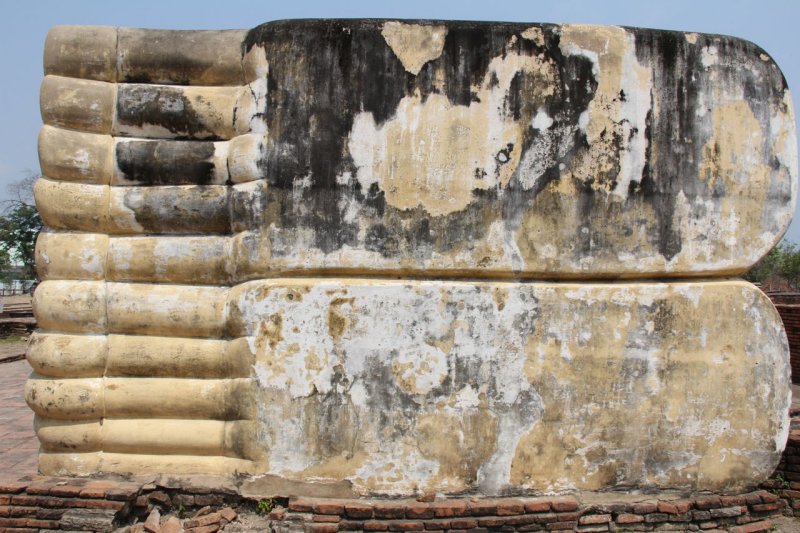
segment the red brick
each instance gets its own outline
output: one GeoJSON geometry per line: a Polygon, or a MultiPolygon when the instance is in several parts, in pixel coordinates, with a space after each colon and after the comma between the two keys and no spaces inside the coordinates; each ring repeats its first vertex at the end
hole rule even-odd
{"type": "Polygon", "coordinates": [[[425,520],[424,525],[426,530],[446,530],[450,529],[450,520],[425,520]]]}
{"type": "Polygon", "coordinates": [[[50,488],[48,492],[49,495],[63,497],[75,497],[79,496],[83,488],[82,486],[72,485],[57,485],[50,488]]]}
{"type": "Polygon", "coordinates": [[[147,495],[148,502],[158,504],[166,508],[172,507],[171,497],[170,499],[169,495],[162,491],[154,491],[147,495]]]}
{"type": "Polygon", "coordinates": [[[423,493],[418,495],[415,499],[419,502],[428,503],[434,502],[437,494],[433,491],[426,491],[423,493]]]}
{"type": "Polygon", "coordinates": [[[585,525],[604,524],[610,522],[612,517],[608,514],[603,514],[599,515],[584,515],[579,518],[579,522],[581,525],[585,525]]]}
{"type": "MultiPolygon", "coordinates": [[[[320,514],[335,515],[343,515],[345,508],[344,502],[333,500],[317,500],[312,503],[313,512],[320,514]]],[[[291,503],[290,508],[291,510],[291,503]]]]}
{"type": "Polygon", "coordinates": [[[349,503],[345,505],[345,512],[348,517],[360,519],[369,518],[373,518],[373,509],[371,505],[364,504],[349,503]]]}
{"type": "Polygon", "coordinates": [[[565,521],[577,521],[582,514],[579,512],[574,512],[570,513],[556,513],[556,521],[562,522],[565,521]]]}
{"type": "Polygon", "coordinates": [[[185,520],[183,524],[184,528],[195,528],[207,526],[213,524],[219,524],[221,520],[221,516],[217,513],[210,513],[210,514],[201,516],[196,518],[185,520]]]}
{"type": "Polygon", "coordinates": [[[527,500],[525,503],[525,511],[529,513],[534,513],[549,512],[551,508],[550,501],[545,499],[539,499],[535,500],[527,500]]]}
{"type": "MultiPolygon", "coordinates": [[[[540,522],[540,518],[544,515],[535,515],[531,514],[529,515],[520,515],[505,517],[505,524],[508,526],[515,526],[526,525],[540,522]]],[[[548,521],[550,522],[556,522],[555,515],[553,515],[554,519],[548,521]]]]}
{"type": "Polygon", "coordinates": [[[229,522],[233,522],[237,517],[236,511],[229,507],[222,508],[218,512],[222,518],[229,522]]]}
{"type": "Polygon", "coordinates": [[[52,487],[55,480],[43,481],[45,480],[39,480],[28,485],[25,492],[30,495],[47,495],[52,487]]]}
{"type": "Polygon", "coordinates": [[[129,505],[128,502],[122,501],[97,500],[93,499],[79,499],[77,500],[70,500],[68,501],[73,502],[75,507],[102,509],[108,509],[117,511],[122,509],[127,505],[129,505]]]}
{"type": "MultiPolygon", "coordinates": [[[[74,504],[78,500],[72,499],[68,499],[51,496],[36,496],[36,504],[39,506],[49,508],[72,507],[78,507],[78,505],[74,504]]],[[[102,500],[96,500],[99,501],[104,501],[102,500]]]]}
{"type": "Polygon", "coordinates": [[[470,501],[469,505],[470,513],[475,516],[497,515],[497,501],[492,499],[485,499],[481,498],[470,501]]]}
{"type": "Polygon", "coordinates": [[[281,521],[285,519],[287,511],[287,509],[281,507],[272,510],[267,517],[271,520],[281,521]]]}
{"type": "Polygon", "coordinates": [[[406,506],[402,503],[394,502],[378,502],[374,504],[374,518],[393,519],[400,519],[405,518],[405,510],[406,506]]]}
{"type": "Polygon", "coordinates": [[[551,506],[554,511],[561,512],[565,512],[576,511],[579,506],[577,501],[575,498],[567,496],[568,497],[561,497],[551,500],[551,506]]]}
{"type": "Polygon", "coordinates": [[[37,513],[37,507],[28,507],[16,506],[12,506],[7,508],[6,516],[12,517],[33,516],[37,513]]]}
{"type": "Polygon", "coordinates": [[[28,484],[24,482],[0,482],[0,493],[7,494],[18,494],[25,490],[28,484]]]}
{"type": "Polygon", "coordinates": [[[779,497],[776,495],[767,491],[761,491],[759,494],[761,498],[764,503],[773,503],[778,501],[779,497]]]}
{"type": "Polygon", "coordinates": [[[712,519],[709,511],[695,510],[697,511],[692,511],[692,516],[694,521],[699,521],[708,520],[712,519]]]}
{"type": "Polygon", "coordinates": [[[290,498],[288,503],[288,507],[289,511],[296,512],[312,512],[314,508],[314,502],[310,500],[302,498],[290,498]]]}
{"type": "Polygon", "coordinates": [[[26,518],[0,518],[0,527],[25,527],[26,523],[28,519],[26,518]]]}
{"type": "Polygon", "coordinates": [[[307,525],[307,530],[313,533],[334,533],[338,532],[339,528],[337,524],[316,523],[312,523],[307,525]]]}
{"type": "Polygon", "coordinates": [[[478,517],[477,522],[479,527],[490,528],[497,528],[505,524],[505,519],[497,517],[478,517]]]}
{"type": "Polygon", "coordinates": [[[678,512],[677,514],[683,514],[689,512],[692,508],[692,502],[689,500],[682,499],[684,500],[675,500],[671,502],[676,508],[678,512]]]}
{"type": "Polygon", "coordinates": [[[521,500],[511,499],[502,499],[497,501],[497,516],[505,516],[516,515],[525,513],[525,504],[521,500]]]}
{"type": "Polygon", "coordinates": [[[678,510],[676,506],[670,502],[664,501],[659,501],[657,505],[657,509],[659,513],[674,514],[678,514],[678,510]]]}
{"type": "Polygon", "coordinates": [[[715,509],[711,509],[710,512],[712,518],[728,518],[740,516],[742,514],[748,512],[746,507],[735,506],[733,507],[728,507],[715,509]]]}
{"type": "Polygon", "coordinates": [[[797,499],[800,498],[800,491],[794,490],[782,490],[782,495],[787,498],[793,499],[797,499]]]}
{"type": "Polygon", "coordinates": [[[22,495],[14,495],[11,499],[11,505],[30,506],[38,506],[38,497],[34,496],[22,495]]]}
{"type": "Polygon", "coordinates": [[[37,510],[36,517],[40,519],[49,520],[56,520],[60,519],[65,512],[65,509],[53,509],[39,508],[37,510]]]}
{"type": "Polygon", "coordinates": [[[388,531],[389,527],[388,522],[382,521],[371,520],[363,522],[363,531],[388,531]]]}
{"type": "Polygon", "coordinates": [[[744,496],[721,496],[720,500],[723,507],[727,507],[740,506],[745,505],[746,502],[744,496]]]}
{"type": "Polygon", "coordinates": [[[364,522],[355,520],[342,520],[338,525],[340,531],[351,530],[363,530],[364,522]]]}
{"type": "Polygon", "coordinates": [[[776,502],[774,503],[768,503],[750,506],[753,512],[763,512],[778,511],[782,507],[776,502]]]}
{"type": "Polygon", "coordinates": [[[315,514],[313,517],[313,522],[322,523],[337,523],[341,521],[341,517],[337,515],[324,514],[315,514]]]}
{"type": "Polygon", "coordinates": [[[137,484],[123,484],[121,483],[107,489],[105,497],[108,499],[113,500],[130,500],[139,494],[140,486],[137,484]]]}
{"type": "Polygon", "coordinates": [[[456,518],[451,521],[451,528],[458,529],[470,529],[478,527],[477,520],[473,518],[456,518]]]}
{"type": "Polygon", "coordinates": [[[433,503],[434,516],[446,518],[458,516],[464,516],[468,514],[469,510],[466,500],[456,499],[433,503]]]}
{"type": "Polygon", "coordinates": [[[388,521],[390,531],[419,531],[425,529],[423,522],[419,521],[388,521]]]}
{"type": "Polygon", "coordinates": [[[78,495],[79,496],[85,498],[91,498],[104,499],[106,495],[106,489],[89,487],[87,488],[83,488],[78,495]]]}
{"type": "Polygon", "coordinates": [[[747,504],[758,504],[762,503],[761,496],[760,498],[760,493],[756,492],[754,493],[750,493],[744,496],[745,500],[747,504]]]}
{"type": "Polygon", "coordinates": [[[619,524],[631,524],[644,522],[644,517],[638,514],[622,513],[617,516],[616,523],[619,524]]]}
{"type": "Polygon", "coordinates": [[[543,523],[541,524],[547,523],[558,522],[557,514],[550,512],[552,513],[542,513],[527,515],[533,517],[537,523],[543,523]]]}
{"type": "Polygon", "coordinates": [[[633,513],[641,515],[657,512],[658,506],[656,502],[648,501],[644,502],[635,503],[632,507],[633,513]]]}
{"type": "Polygon", "coordinates": [[[433,518],[434,514],[433,506],[427,503],[413,502],[415,503],[409,503],[405,508],[406,517],[410,519],[424,519],[433,518]]]}
{"type": "Polygon", "coordinates": [[[708,509],[721,507],[721,502],[719,496],[704,496],[695,498],[694,503],[695,507],[705,510],[708,509]]]}
{"type": "Polygon", "coordinates": [[[0,506],[4,505],[8,505],[11,501],[11,495],[7,494],[0,494],[0,506]]]}
{"type": "Polygon", "coordinates": [[[86,498],[105,498],[107,490],[115,487],[116,483],[111,481],[99,480],[91,481],[84,486],[80,493],[80,496],[86,498]]]}
{"type": "Polygon", "coordinates": [[[577,526],[577,521],[571,521],[569,522],[559,522],[551,523],[546,525],[546,529],[551,531],[558,530],[566,530],[570,531],[574,530],[577,526]]]}
{"type": "Polygon", "coordinates": [[[767,520],[765,521],[755,522],[748,524],[731,528],[729,531],[731,533],[754,533],[767,532],[772,530],[773,524],[771,520],[767,520]]]}
{"type": "Polygon", "coordinates": [[[59,521],[55,520],[28,519],[26,523],[26,527],[44,529],[59,529],[59,521]]]}

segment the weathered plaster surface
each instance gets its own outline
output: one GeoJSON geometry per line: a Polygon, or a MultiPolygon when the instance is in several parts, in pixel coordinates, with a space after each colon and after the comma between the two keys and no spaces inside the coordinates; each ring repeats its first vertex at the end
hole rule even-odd
{"type": "Polygon", "coordinates": [[[541,492],[633,486],[720,490],[769,475],[779,457],[787,427],[787,347],[781,323],[767,298],[745,282],[609,284],[418,282],[315,279],[247,283],[232,290],[230,300],[234,323],[240,322],[254,350],[260,444],[267,453],[268,473],[300,480],[350,479],[357,492],[399,494],[425,489],[488,494],[529,489],[541,492]]]}
{"type": "MultiPolygon", "coordinates": [[[[152,38],[180,51],[207,37],[210,43],[187,52],[183,71],[169,53],[158,63],[140,31],[127,30],[132,45],[120,45],[121,71],[87,80],[63,76],[70,64],[52,70],[42,86],[42,113],[47,125],[40,140],[45,175],[53,179],[117,185],[211,185],[263,180],[268,186],[239,193],[233,220],[246,220],[249,269],[237,269],[238,281],[298,272],[355,274],[367,271],[407,275],[594,278],[741,274],[779,240],[793,213],[797,162],[793,105],[780,70],[756,45],[727,37],[614,27],[376,21],[284,21],[268,23],[249,32],[157,33],[152,38]],[[204,86],[207,68],[220,73],[221,63],[238,45],[244,48],[237,85],[204,86]],[[70,129],[94,132],[98,137],[77,137],[70,129]],[[125,69],[128,63],[140,65],[135,76],[125,69]],[[230,41],[230,49],[209,46],[230,41]],[[152,80],[140,73],[151,68],[152,80]]],[[[178,231],[178,220],[154,228],[138,220],[172,202],[169,191],[155,188],[145,197],[132,191],[111,192],[110,233],[178,231]]],[[[70,49],[76,37],[63,28],[52,35],[70,49]]],[[[43,187],[40,209],[50,207],[43,187]]],[[[85,45],[100,46],[94,33],[85,45]]],[[[66,194],[91,194],[71,188],[66,194]]]]}
{"type": "Polygon", "coordinates": [[[615,27],[454,22],[317,20],[273,22],[248,30],[190,32],[58,26],[47,38],[41,100],[40,160],[44,177],[35,186],[36,203],[47,227],[37,242],[37,269],[43,281],[33,301],[40,329],[31,340],[28,357],[34,370],[26,390],[42,446],[39,467],[46,474],[132,473],[248,473],[355,494],[407,495],[422,490],[483,494],[633,488],[730,491],[750,487],[771,473],[785,441],[789,400],[787,346],[780,319],[767,299],[748,283],[712,279],[745,271],[778,240],[789,223],[796,196],[796,137],[791,97],[778,67],[757,46],[734,38],[615,27]],[[645,277],[641,283],[608,280],[645,277]]]}
{"type": "MultiPolygon", "coordinates": [[[[757,46],[731,38],[645,30],[577,25],[498,25],[489,30],[477,23],[448,23],[441,53],[429,43],[384,41],[388,22],[311,21],[267,23],[248,35],[248,50],[263,47],[269,66],[266,117],[268,136],[263,157],[268,189],[258,203],[266,214],[252,243],[267,255],[261,270],[350,271],[377,270],[444,275],[467,270],[483,274],[575,277],[681,275],[742,272],[768,250],[787,227],[795,203],[796,144],[792,139],[793,108],[781,73],[757,46]],[[407,55],[426,59],[412,77],[405,64],[407,55]]],[[[439,26],[392,23],[393,32],[437,34],[439,26]]]]}

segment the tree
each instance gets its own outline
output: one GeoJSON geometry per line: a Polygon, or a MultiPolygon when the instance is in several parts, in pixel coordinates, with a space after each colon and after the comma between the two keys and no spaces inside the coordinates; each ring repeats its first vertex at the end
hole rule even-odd
{"type": "MultiPolygon", "coordinates": [[[[29,176],[9,186],[8,190],[12,198],[2,202],[2,216],[0,216],[0,254],[4,256],[6,265],[10,265],[12,261],[22,266],[24,279],[36,279],[35,258],[35,246],[36,240],[43,226],[42,222],[34,203],[33,194],[33,186],[37,176],[29,176]]],[[[3,257],[0,257],[0,268],[7,272],[9,268],[3,268],[3,257]]]]}
{"type": "Polygon", "coordinates": [[[757,263],[744,275],[744,278],[753,283],[759,283],[763,282],[772,276],[780,274],[780,265],[782,261],[783,253],[783,241],[773,248],[757,263]]]}
{"type": "Polygon", "coordinates": [[[793,242],[784,240],[777,245],[752,268],[744,277],[749,281],[756,283],[761,283],[774,276],[785,279],[792,289],[797,290],[800,285],[800,248],[793,242]]]}

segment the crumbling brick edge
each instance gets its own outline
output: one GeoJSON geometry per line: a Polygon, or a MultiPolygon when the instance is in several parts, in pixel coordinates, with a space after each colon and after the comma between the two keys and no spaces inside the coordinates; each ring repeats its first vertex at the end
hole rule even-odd
{"type": "MultiPolygon", "coordinates": [[[[341,531],[426,532],[573,531],[586,532],[658,531],[662,530],[749,533],[773,530],[772,517],[800,514],[800,430],[791,432],[781,461],[773,476],[756,491],[735,495],[696,494],[686,498],[670,494],[634,495],[623,493],[592,493],[547,497],[509,497],[497,498],[469,497],[435,498],[430,494],[414,499],[367,499],[313,498],[298,496],[263,498],[242,495],[235,483],[188,483],[171,480],[141,481],[110,479],[39,477],[12,482],[0,482],[0,533],[16,533],[40,531],[108,531],[137,521],[141,523],[153,509],[188,516],[204,507],[217,509],[229,506],[241,511],[267,514],[273,532],[299,532],[332,533],[341,531]]],[[[204,533],[224,528],[225,523],[203,526],[204,533]]]]}
{"type": "Polygon", "coordinates": [[[768,531],[772,528],[771,518],[796,508],[800,501],[781,491],[760,490],[740,495],[698,495],[690,498],[672,499],[657,498],[621,503],[605,497],[603,503],[583,503],[573,496],[522,498],[438,498],[433,501],[384,499],[341,499],[292,497],[258,501],[233,493],[212,493],[209,489],[171,488],[154,483],[62,478],[38,478],[32,482],[0,483],[0,531],[7,533],[42,531],[108,531],[144,518],[155,507],[174,513],[191,513],[205,506],[216,508],[227,506],[268,512],[273,531],[331,533],[341,531],[427,531],[471,532],[490,531],[625,531],[680,530],[729,531],[738,533],[768,531]]]}

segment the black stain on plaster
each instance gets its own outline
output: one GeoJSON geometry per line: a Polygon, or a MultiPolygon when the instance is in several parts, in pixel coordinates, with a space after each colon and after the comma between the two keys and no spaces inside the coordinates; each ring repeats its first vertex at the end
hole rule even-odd
{"type": "Polygon", "coordinates": [[[215,167],[213,159],[215,151],[214,142],[161,140],[151,141],[132,140],[116,143],[116,157],[117,165],[125,179],[145,185],[179,185],[184,184],[205,185],[210,184],[214,177],[215,167]]]}
{"type": "Polygon", "coordinates": [[[183,90],[179,87],[151,85],[127,84],[119,84],[117,99],[117,122],[124,126],[142,128],[149,126],[162,127],[179,139],[220,140],[219,136],[211,130],[210,126],[194,108],[193,104],[185,95],[183,90]]]}
{"type": "MultiPolygon", "coordinates": [[[[562,178],[560,170],[588,153],[587,138],[577,125],[599,86],[589,58],[561,53],[559,27],[547,25],[414,21],[419,24],[445,24],[448,30],[441,56],[425,64],[417,76],[407,73],[380,33],[383,21],[311,20],[270,22],[249,32],[243,44],[243,54],[255,46],[264,47],[270,66],[266,109],[269,137],[261,167],[269,184],[265,209],[278,215],[274,223],[284,241],[272,247],[274,255],[297,248],[301,235],[313,234],[312,246],[327,254],[348,247],[375,251],[386,257],[412,258],[421,266],[435,253],[445,253],[483,239],[491,222],[500,218],[506,231],[517,231],[528,210],[548,207],[547,218],[564,221],[574,220],[573,207],[578,206],[578,220],[571,225],[562,224],[562,242],[575,242],[572,260],[617,251],[645,225],[647,240],[668,261],[682,251],[684,238],[673,222],[677,197],[682,191],[689,201],[721,195],[725,191],[709,191],[698,177],[704,131],[698,125],[699,95],[713,95],[713,82],[701,62],[703,47],[713,43],[729,64],[719,67],[723,84],[740,87],[761,123],[767,123],[770,105],[779,105],[786,84],[772,62],[758,60],[761,49],[742,40],[701,35],[696,45],[688,43],[683,33],[627,28],[634,37],[638,62],[650,68],[654,86],[643,136],[646,140],[644,171],[629,183],[623,206],[610,197],[608,191],[616,191],[621,157],[629,141],[612,130],[602,133],[611,147],[611,169],[576,183],[578,198],[538,201],[549,183],[562,178]],[[401,98],[418,93],[423,101],[432,94],[444,94],[453,106],[472,106],[477,100],[475,87],[500,83],[489,71],[490,60],[513,52],[522,55],[539,55],[557,71],[553,95],[537,97],[542,78],[518,71],[503,104],[503,113],[525,124],[542,108],[554,121],[547,133],[526,126],[521,144],[512,150],[524,156],[543,134],[549,136],[548,166],[533,188],[522,187],[519,170],[505,187],[473,191],[473,200],[465,209],[447,216],[430,216],[422,207],[400,210],[387,204],[383,191],[375,184],[365,191],[354,177],[342,182],[340,177],[357,173],[346,146],[356,113],[370,112],[379,126],[394,116],[401,98]],[[532,25],[542,29],[543,45],[520,36],[532,25]],[[367,229],[365,234],[346,212],[354,208],[367,229]]],[[[532,243],[549,241],[540,235],[521,235],[532,243]]],[[[628,102],[631,96],[620,90],[617,101],[628,102]]]]}

